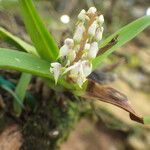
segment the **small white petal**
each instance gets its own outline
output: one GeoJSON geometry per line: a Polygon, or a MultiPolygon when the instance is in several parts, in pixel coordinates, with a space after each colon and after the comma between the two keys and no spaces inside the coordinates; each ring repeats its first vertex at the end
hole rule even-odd
{"type": "Polygon", "coordinates": [[[102,38],[102,36],[104,28],[102,27],[100,27],[96,29],[95,37],[96,41],[100,41],[102,38]]]}
{"type": "Polygon", "coordinates": [[[69,77],[76,83],[81,87],[86,80],[86,78],[92,71],[92,66],[90,62],[86,60],[82,61],[81,60],[77,62],[73,65],[69,67],[65,70],[65,73],[69,71],[69,77]]]}
{"type": "Polygon", "coordinates": [[[97,21],[101,26],[104,22],[104,17],[105,16],[102,15],[98,16],[97,21]]]}
{"type": "Polygon", "coordinates": [[[91,74],[92,70],[92,65],[88,60],[87,62],[86,60],[82,62],[83,72],[85,77],[86,77],[91,74]]]}
{"type": "Polygon", "coordinates": [[[95,7],[90,7],[87,12],[89,14],[95,14],[97,10],[95,7]]]}
{"type": "Polygon", "coordinates": [[[89,49],[88,57],[93,59],[94,58],[95,58],[99,49],[98,47],[98,43],[97,42],[93,42],[92,44],[91,42],[90,51],[89,49]]]}
{"type": "Polygon", "coordinates": [[[86,17],[86,11],[83,9],[82,9],[78,16],[78,19],[82,21],[85,21],[86,17]]]}
{"type": "Polygon", "coordinates": [[[63,73],[64,74],[72,70],[75,72],[72,74],[76,74],[78,72],[78,68],[80,64],[80,60],[79,62],[77,62],[71,66],[68,67],[68,69],[67,67],[63,73]]]}
{"type": "Polygon", "coordinates": [[[85,50],[89,50],[90,48],[90,44],[88,43],[86,43],[84,47],[85,50]]]}
{"type": "Polygon", "coordinates": [[[56,62],[52,63],[51,62],[50,72],[53,73],[55,81],[56,84],[61,73],[61,69],[62,67],[60,63],[56,62]]]}
{"type": "Polygon", "coordinates": [[[66,38],[64,42],[65,44],[66,45],[69,47],[73,47],[74,43],[73,39],[69,38],[67,38],[67,40],[66,38]]]}
{"type": "Polygon", "coordinates": [[[60,49],[59,53],[59,57],[62,57],[67,56],[70,51],[69,47],[67,45],[63,45],[60,49]]]}
{"type": "Polygon", "coordinates": [[[80,42],[82,38],[83,34],[84,30],[85,32],[85,28],[83,24],[84,23],[80,23],[80,25],[79,23],[77,27],[73,38],[75,42],[80,42]]]}
{"type": "Polygon", "coordinates": [[[88,34],[91,36],[94,36],[96,31],[97,26],[97,22],[95,21],[94,21],[91,26],[90,26],[88,30],[88,34]]]}

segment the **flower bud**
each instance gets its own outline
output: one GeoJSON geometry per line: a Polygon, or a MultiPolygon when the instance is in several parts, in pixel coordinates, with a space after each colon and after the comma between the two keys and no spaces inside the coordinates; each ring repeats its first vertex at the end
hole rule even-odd
{"type": "Polygon", "coordinates": [[[97,10],[95,7],[90,7],[87,12],[89,14],[95,14],[97,10]]]}
{"type": "Polygon", "coordinates": [[[99,49],[98,47],[98,43],[97,42],[93,42],[93,44],[92,42],[89,50],[88,57],[92,59],[95,58],[99,49]]]}
{"type": "Polygon", "coordinates": [[[67,38],[67,40],[66,38],[64,42],[65,44],[66,45],[69,47],[73,47],[74,43],[73,39],[69,38],[67,38]]]}
{"type": "Polygon", "coordinates": [[[102,36],[104,28],[102,27],[100,27],[96,29],[95,38],[98,43],[102,38],[102,36]]]}
{"type": "Polygon", "coordinates": [[[78,16],[78,19],[82,21],[85,21],[86,17],[86,11],[83,9],[82,9],[78,16]]]}
{"type": "Polygon", "coordinates": [[[64,57],[68,55],[66,54],[68,54],[70,50],[68,46],[67,45],[63,45],[60,49],[59,53],[59,57],[64,57]]]}
{"type": "Polygon", "coordinates": [[[88,43],[86,43],[84,47],[84,50],[89,50],[90,48],[90,44],[88,43]]]}
{"type": "Polygon", "coordinates": [[[102,15],[98,16],[97,20],[98,24],[102,25],[104,22],[104,17],[105,16],[102,15]]]}
{"type": "Polygon", "coordinates": [[[62,67],[60,63],[56,62],[52,63],[51,62],[50,72],[54,74],[55,84],[56,84],[58,80],[58,76],[59,77],[61,73],[61,69],[62,67]]]}
{"type": "Polygon", "coordinates": [[[84,61],[82,61],[82,65],[84,76],[87,77],[90,73],[91,75],[92,70],[92,66],[90,62],[86,60],[84,61]]]}
{"type": "Polygon", "coordinates": [[[81,41],[83,34],[85,30],[85,28],[83,24],[84,23],[79,23],[77,27],[74,35],[73,40],[78,43],[81,41]]]}
{"type": "Polygon", "coordinates": [[[95,32],[97,27],[97,23],[98,22],[94,21],[91,26],[90,26],[88,30],[88,34],[93,37],[95,34],[95,32]]]}

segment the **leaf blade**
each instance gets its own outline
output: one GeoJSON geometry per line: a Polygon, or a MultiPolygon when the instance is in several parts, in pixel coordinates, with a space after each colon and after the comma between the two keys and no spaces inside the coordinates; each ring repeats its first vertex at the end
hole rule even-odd
{"type": "Polygon", "coordinates": [[[47,60],[51,60],[52,61],[56,60],[56,59],[58,55],[58,47],[55,41],[51,35],[46,29],[38,14],[37,13],[32,1],[33,0],[27,0],[29,1],[23,0],[19,0],[19,3],[21,7],[24,20],[27,30],[30,35],[31,38],[33,42],[35,47],[36,47],[37,51],[41,57],[47,60]]]}
{"type": "MultiPolygon", "coordinates": [[[[8,69],[15,70],[32,74],[38,76],[50,79],[50,80],[54,81],[54,77],[53,76],[50,72],[49,70],[50,64],[48,61],[42,59],[27,53],[3,48],[0,48],[0,68],[4,69],[8,69]]],[[[72,89],[76,88],[72,85],[66,82],[65,80],[61,79],[59,81],[58,79],[58,84],[63,86],[64,87],[68,89],[72,89]]]]}
{"type": "Polygon", "coordinates": [[[25,42],[20,38],[19,38],[16,36],[15,36],[6,30],[4,28],[0,27],[0,38],[5,40],[10,43],[11,42],[14,44],[20,49],[27,51],[27,52],[38,56],[38,55],[35,48],[31,45],[25,42]]]}
{"type": "MultiPolygon", "coordinates": [[[[15,89],[15,92],[21,102],[19,103],[22,103],[23,105],[23,103],[26,93],[27,88],[32,76],[31,74],[23,73],[22,73],[19,81],[15,89]]],[[[22,107],[19,107],[21,106],[17,103],[19,102],[14,101],[13,104],[14,110],[17,116],[21,116],[20,115],[22,111],[22,107]]]]}

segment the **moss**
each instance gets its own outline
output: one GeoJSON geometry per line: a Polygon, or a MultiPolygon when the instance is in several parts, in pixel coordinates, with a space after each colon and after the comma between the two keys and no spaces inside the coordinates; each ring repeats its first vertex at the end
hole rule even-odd
{"type": "Polygon", "coordinates": [[[65,104],[64,105],[60,105],[60,101],[54,100],[49,101],[48,104],[47,104],[43,106],[39,104],[39,105],[35,111],[30,114],[27,121],[23,127],[24,142],[21,148],[21,150],[39,150],[43,149],[44,150],[48,150],[53,149],[51,150],[59,149],[60,144],[66,140],[70,132],[78,120],[79,118],[79,111],[78,104],[76,101],[66,100],[68,99],[64,100],[65,104]]]}

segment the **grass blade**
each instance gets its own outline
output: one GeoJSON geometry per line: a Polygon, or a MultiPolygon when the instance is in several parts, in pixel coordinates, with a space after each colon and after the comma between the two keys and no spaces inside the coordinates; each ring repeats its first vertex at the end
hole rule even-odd
{"type": "Polygon", "coordinates": [[[38,55],[35,48],[31,45],[25,42],[21,39],[15,36],[6,30],[4,28],[0,27],[0,39],[3,39],[7,42],[13,44],[20,50],[22,50],[27,51],[27,52],[38,56],[38,55]]]}
{"type": "Polygon", "coordinates": [[[24,108],[23,104],[19,98],[13,90],[10,90],[12,89],[4,85],[1,86],[1,87],[8,92],[13,96],[15,100],[21,108],[24,108]]]}
{"type": "Polygon", "coordinates": [[[19,0],[19,4],[20,4],[24,20],[28,33],[29,33],[34,45],[36,48],[39,55],[43,58],[47,60],[51,60],[52,61],[56,60],[56,59],[58,55],[58,47],[55,41],[51,35],[46,29],[41,19],[37,13],[32,1],[33,0],[19,0]]]}
{"type": "MultiPolygon", "coordinates": [[[[28,85],[32,76],[32,75],[26,73],[22,73],[21,77],[16,87],[15,91],[16,95],[20,98],[18,99],[21,101],[22,105],[25,97],[25,96],[28,85]]],[[[21,116],[20,115],[22,111],[22,109],[18,103],[19,102],[14,101],[13,105],[14,103],[14,110],[17,116],[21,116]]]]}

